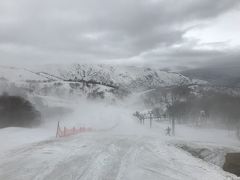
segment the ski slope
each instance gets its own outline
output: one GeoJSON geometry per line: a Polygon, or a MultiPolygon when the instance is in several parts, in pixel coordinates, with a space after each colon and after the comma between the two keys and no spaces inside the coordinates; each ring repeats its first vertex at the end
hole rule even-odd
{"type": "MultiPolygon", "coordinates": [[[[17,128],[8,128],[0,130],[0,180],[212,180],[237,179],[235,176],[225,172],[219,167],[199,159],[195,158],[183,150],[174,146],[181,140],[192,141],[194,137],[188,136],[197,130],[183,128],[184,131],[178,132],[180,139],[164,136],[164,129],[169,125],[163,124],[152,129],[149,129],[148,125],[141,126],[132,118],[132,113],[136,111],[135,106],[141,109],[142,104],[137,96],[141,94],[135,94],[135,96],[128,98],[127,102],[119,102],[115,105],[111,104],[105,104],[97,101],[89,102],[82,99],[77,99],[72,102],[68,102],[64,99],[59,99],[55,97],[42,96],[38,95],[49,107],[60,106],[69,107],[74,110],[72,113],[63,117],[57,117],[53,120],[49,119],[44,120],[45,124],[38,128],[33,129],[17,128]],[[54,138],[56,131],[56,127],[57,121],[60,121],[62,126],[70,127],[91,127],[97,130],[97,131],[59,139],[54,138]]],[[[133,79],[128,77],[133,77],[139,74],[152,74],[148,71],[137,71],[130,71],[134,74],[122,75],[123,79],[133,79]]],[[[169,75],[166,82],[173,82],[168,79],[177,79],[169,75]]],[[[198,132],[194,140],[199,140],[198,137],[202,137],[198,132]]],[[[18,76],[20,80],[24,77],[24,72],[18,76]]],[[[162,78],[165,77],[163,73],[157,75],[162,78]]],[[[207,135],[206,139],[210,139],[207,135]]]]}
{"type": "Polygon", "coordinates": [[[125,133],[123,130],[128,125],[124,123],[108,131],[99,131],[92,133],[81,134],[67,138],[55,139],[54,138],[40,142],[13,149],[11,151],[3,153],[0,158],[0,179],[7,180],[90,180],[223,180],[228,178],[233,179],[237,178],[223,171],[218,167],[193,157],[188,153],[176,147],[169,143],[169,139],[159,133],[154,132],[142,127],[138,127],[138,131],[132,131],[130,127],[125,133]]]}

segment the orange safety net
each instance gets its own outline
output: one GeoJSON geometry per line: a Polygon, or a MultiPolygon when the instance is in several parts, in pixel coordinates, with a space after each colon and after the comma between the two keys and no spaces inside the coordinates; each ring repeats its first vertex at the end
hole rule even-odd
{"type": "Polygon", "coordinates": [[[93,130],[92,128],[88,128],[82,127],[78,128],[72,127],[74,128],[68,128],[64,127],[63,130],[61,128],[59,124],[58,125],[57,130],[56,137],[66,137],[81,133],[88,132],[92,132],[93,130]]]}

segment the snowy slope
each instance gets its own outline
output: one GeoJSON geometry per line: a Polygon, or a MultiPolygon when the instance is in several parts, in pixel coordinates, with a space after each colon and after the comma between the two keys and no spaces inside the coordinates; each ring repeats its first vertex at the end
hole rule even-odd
{"type": "Polygon", "coordinates": [[[13,82],[20,81],[40,81],[68,79],[75,80],[87,80],[85,81],[93,80],[110,84],[114,84],[133,89],[139,88],[147,90],[145,89],[153,88],[161,86],[165,86],[182,84],[186,84],[191,82],[188,78],[182,75],[181,74],[163,71],[159,69],[148,68],[131,66],[115,66],[91,64],[71,64],[69,65],[52,65],[36,67],[29,69],[12,67],[8,67],[0,66],[0,77],[6,78],[8,80],[13,82]]]}
{"type": "Polygon", "coordinates": [[[114,179],[121,180],[160,180],[214,180],[223,180],[229,177],[237,177],[224,172],[216,166],[207,163],[201,160],[195,158],[181,150],[169,145],[163,140],[154,136],[129,135],[113,134],[109,132],[94,133],[86,134],[64,139],[45,141],[14,150],[1,157],[0,166],[0,179],[16,180],[16,176],[18,180],[63,180],[70,179],[75,180],[79,179],[84,180],[92,180],[99,179],[110,180],[114,179]]]}
{"type": "Polygon", "coordinates": [[[155,88],[161,86],[177,85],[179,84],[186,83],[184,84],[191,83],[189,79],[181,74],[163,71],[159,69],[148,68],[132,66],[117,66],[101,65],[97,65],[83,64],[85,65],[78,64],[74,64],[67,67],[66,66],[63,68],[59,67],[60,76],[71,79],[81,79],[101,81],[108,83],[118,84],[118,85],[132,89],[143,89],[145,90],[151,88],[155,88]]]}
{"type": "Polygon", "coordinates": [[[192,83],[189,79],[177,73],[168,72],[157,69],[132,66],[113,66],[97,64],[70,64],[66,65],[50,65],[27,68],[23,68],[0,66],[0,93],[7,92],[10,94],[22,94],[34,96],[46,96],[62,98],[68,98],[73,96],[90,98],[95,99],[103,99],[109,102],[114,103],[121,99],[122,99],[132,92],[140,92],[159,87],[192,83]],[[97,82],[97,84],[78,82],[83,80],[83,81],[88,81],[97,82]],[[114,89],[114,87],[119,87],[119,89],[114,89]]]}
{"type": "MultiPolygon", "coordinates": [[[[0,140],[2,148],[0,155],[0,179],[13,180],[17,179],[20,180],[63,180],[67,179],[78,180],[92,180],[97,179],[110,180],[114,179],[121,180],[178,180],[223,180],[230,176],[235,180],[236,177],[225,172],[218,167],[196,158],[187,152],[179,148],[175,147],[175,143],[179,143],[182,138],[190,142],[193,140],[199,141],[202,136],[200,132],[190,128],[176,128],[180,139],[165,136],[164,131],[165,127],[170,124],[160,124],[160,127],[154,122],[155,129],[149,129],[147,122],[144,126],[140,126],[133,118],[131,114],[134,110],[128,107],[117,107],[95,103],[80,102],[74,112],[60,121],[61,126],[71,127],[83,125],[92,127],[98,131],[55,140],[56,127],[57,119],[51,123],[39,128],[40,129],[25,130],[21,128],[8,128],[0,131],[0,140]],[[189,135],[187,140],[184,136],[194,131],[196,137],[198,133],[198,139],[192,139],[189,135]],[[6,141],[9,137],[10,141],[6,141]]],[[[205,136],[201,143],[206,142],[205,136]]],[[[212,130],[207,132],[211,134],[212,130]]],[[[205,131],[204,133],[207,139],[207,136],[205,131]]],[[[218,138],[223,139],[220,135],[218,138]]]]}
{"type": "MultiPolygon", "coordinates": [[[[189,135],[192,132],[198,132],[193,129],[182,128],[184,131],[177,129],[180,139],[165,137],[164,132],[166,124],[156,126],[156,129],[148,129],[148,125],[142,126],[136,123],[131,114],[137,110],[133,106],[132,97],[136,101],[136,95],[160,86],[178,85],[191,82],[188,78],[176,73],[172,73],[150,68],[142,68],[130,66],[80,65],[56,66],[36,67],[29,70],[18,68],[1,67],[0,72],[0,79],[2,87],[6,87],[13,83],[17,86],[27,90],[29,98],[34,102],[42,103],[50,109],[52,107],[71,107],[74,111],[69,115],[46,120],[45,124],[36,129],[12,128],[8,128],[0,130],[0,143],[2,147],[0,151],[0,179],[13,180],[40,180],[49,179],[53,180],[70,179],[93,180],[97,179],[108,180],[116,179],[117,180],[193,180],[223,180],[228,177],[237,178],[223,171],[218,167],[198,159],[174,145],[181,142],[181,138],[190,142],[194,139],[188,139],[184,137],[184,132],[189,135]],[[91,102],[69,96],[72,87],[79,96],[93,92],[94,90],[110,92],[111,88],[102,85],[90,86],[75,86],[67,82],[60,81],[63,79],[79,79],[101,81],[105,83],[115,84],[133,91],[142,91],[130,97],[121,105],[115,106],[108,103],[101,103],[97,101],[91,102]],[[74,127],[85,126],[95,128],[95,132],[83,134],[61,139],[55,139],[56,127],[57,121],[60,121],[61,126],[74,127]]],[[[108,97],[113,98],[109,93],[108,97]]]]}
{"type": "Polygon", "coordinates": [[[30,70],[23,68],[12,67],[6,66],[0,66],[0,77],[3,78],[7,79],[8,81],[15,82],[22,81],[22,82],[30,80],[40,81],[44,81],[49,80],[45,77],[40,75],[38,75],[30,70]]]}

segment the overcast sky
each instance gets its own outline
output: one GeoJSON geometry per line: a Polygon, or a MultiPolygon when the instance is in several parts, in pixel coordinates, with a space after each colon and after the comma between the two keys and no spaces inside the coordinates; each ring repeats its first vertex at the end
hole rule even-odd
{"type": "Polygon", "coordinates": [[[83,62],[130,63],[159,65],[163,67],[172,66],[199,66],[207,62],[214,63],[218,63],[218,61],[238,61],[240,56],[240,0],[0,0],[0,63],[5,65],[62,63],[75,62],[83,62]]]}

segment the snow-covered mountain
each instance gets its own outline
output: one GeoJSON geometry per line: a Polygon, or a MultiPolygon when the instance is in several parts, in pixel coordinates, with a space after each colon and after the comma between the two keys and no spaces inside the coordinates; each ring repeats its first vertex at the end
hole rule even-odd
{"type": "Polygon", "coordinates": [[[176,73],[163,71],[159,69],[137,67],[133,66],[118,66],[100,65],[78,64],[74,64],[65,66],[61,65],[52,65],[48,66],[36,67],[30,69],[11,67],[6,67],[0,66],[0,79],[12,82],[19,82],[23,83],[28,82],[48,83],[58,81],[68,80],[75,81],[81,80],[90,81],[94,81],[102,83],[114,85],[126,88],[132,90],[145,90],[160,87],[182,84],[187,84],[191,82],[188,78],[180,74],[176,73]]]}
{"type": "Polygon", "coordinates": [[[56,67],[47,66],[49,68],[44,68],[47,72],[51,73],[52,72],[59,77],[66,79],[83,79],[88,81],[90,80],[94,80],[99,82],[103,82],[109,84],[113,84],[128,88],[132,90],[146,89],[153,88],[161,86],[168,86],[173,85],[190,83],[189,78],[177,73],[163,71],[159,69],[147,68],[132,66],[113,66],[98,64],[75,64],[67,66],[59,66],[56,70],[56,67]]]}

